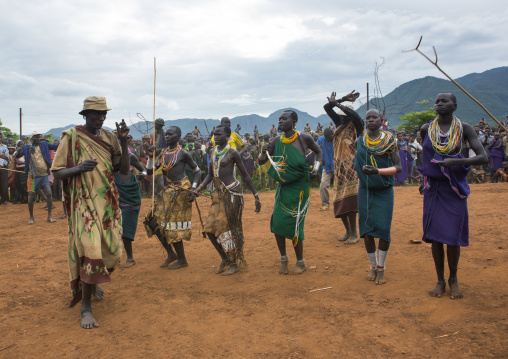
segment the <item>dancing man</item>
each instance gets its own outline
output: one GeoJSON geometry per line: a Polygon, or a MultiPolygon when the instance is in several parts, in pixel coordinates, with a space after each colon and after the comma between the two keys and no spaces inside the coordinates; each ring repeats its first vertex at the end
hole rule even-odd
{"type": "Polygon", "coordinates": [[[168,267],[173,270],[188,266],[184,251],[183,240],[189,241],[191,237],[192,202],[196,199],[194,193],[201,177],[201,171],[192,158],[191,154],[180,147],[179,142],[181,138],[181,129],[175,125],[168,128],[165,134],[165,141],[169,146],[161,152],[154,166],[151,155],[148,161],[147,169],[148,175],[160,169],[166,181],[166,187],[156,196],[154,207],[150,206],[145,217],[144,225],[149,238],[155,234],[166,251],[168,256],[160,267],[168,267]],[[194,181],[192,186],[185,172],[186,165],[190,166],[194,175],[194,181]],[[176,260],[171,266],[168,265],[176,260]]]}
{"type": "Polygon", "coordinates": [[[401,171],[400,160],[396,145],[396,140],[390,132],[380,129],[382,122],[382,117],[378,110],[369,110],[366,114],[366,125],[367,131],[362,137],[357,139],[357,150],[354,165],[359,179],[358,198],[359,220],[360,235],[364,240],[367,253],[371,266],[371,273],[365,278],[378,284],[385,284],[384,272],[386,259],[390,245],[391,238],[390,234],[394,203],[394,193],[393,189],[394,175],[401,171]],[[378,255],[376,253],[376,247],[375,238],[379,238],[378,255]]]}
{"type": "Polygon", "coordinates": [[[296,112],[289,110],[282,113],[279,118],[279,125],[278,130],[283,134],[264,146],[258,158],[260,166],[265,173],[279,183],[275,198],[275,204],[270,225],[271,231],[275,236],[280,253],[281,263],[280,274],[288,274],[288,264],[289,258],[286,252],[286,238],[291,239],[297,260],[290,274],[301,274],[306,270],[305,261],[303,257],[304,223],[310,200],[310,181],[309,166],[306,160],[305,154],[308,148],[316,154],[316,160],[312,170],[312,175],[316,175],[322,159],[322,152],[320,148],[314,141],[311,135],[301,134],[295,130],[298,119],[296,112]]]}
{"type": "Polygon", "coordinates": [[[58,149],[59,145],[50,144],[46,141],[41,141],[41,133],[35,132],[31,136],[32,146],[24,145],[19,152],[14,155],[17,158],[24,156],[25,164],[24,169],[27,179],[28,204],[30,219],[28,225],[34,224],[33,207],[36,197],[37,192],[42,191],[46,198],[48,214],[47,219],[49,223],[55,222],[51,214],[53,207],[53,201],[51,188],[48,176],[52,163],[49,151],[58,149]]]}
{"type": "Polygon", "coordinates": [[[457,108],[456,97],[450,93],[440,93],[435,100],[435,111],[439,116],[429,124],[422,126],[421,131],[421,137],[423,141],[422,165],[419,169],[424,177],[424,182],[419,188],[424,197],[423,212],[423,240],[432,244],[432,252],[438,279],[437,285],[429,294],[434,297],[440,297],[445,294],[446,284],[444,273],[445,252],[443,244],[447,244],[447,257],[450,274],[448,281],[450,288],[450,298],[458,299],[463,297],[458,285],[457,274],[461,246],[469,246],[469,230],[467,200],[470,190],[467,180],[468,171],[472,165],[482,165],[487,163],[487,155],[472,126],[462,122],[452,114],[457,108]],[[468,158],[464,157],[462,149],[464,138],[468,143],[477,156],[468,158]]]}
{"type": "Polygon", "coordinates": [[[212,180],[215,188],[212,194],[212,204],[203,230],[208,236],[221,258],[221,262],[216,271],[216,274],[231,275],[239,271],[239,264],[245,264],[243,253],[244,238],[242,224],[242,214],[244,202],[241,183],[234,177],[234,170],[235,164],[241,174],[243,181],[252,192],[255,198],[256,214],[261,210],[261,204],[253,183],[244,166],[239,152],[231,148],[228,140],[231,136],[231,130],[229,126],[221,125],[216,127],[214,136],[217,145],[210,152],[210,163],[207,176],[196,190],[199,194],[212,180]]]}
{"type": "Polygon", "coordinates": [[[340,104],[346,101],[354,102],[359,97],[359,93],[353,91],[340,99],[336,100],[336,93],[333,91],[328,99],[328,103],[324,105],[325,111],[335,124],[336,129],[333,135],[334,165],[334,191],[333,198],[335,218],[340,218],[344,225],[346,232],[338,241],[345,241],[345,244],[354,244],[358,242],[358,236],[356,226],[356,218],[358,210],[358,180],[354,164],[354,159],[357,151],[355,141],[364,132],[364,123],[362,119],[349,105],[344,106],[340,104]],[[338,113],[334,111],[334,107],[338,107],[338,113]]]}
{"type": "Polygon", "coordinates": [[[86,126],[77,126],[64,131],[51,169],[55,177],[62,180],[64,199],[69,224],[68,259],[72,295],[71,308],[82,299],[81,316],[81,328],[89,329],[100,326],[92,315],[91,300],[92,295],[99,300],[105,295],[99,284],[111,281],[110,274],[119,262],[122,253],[120,242],[122,227],[122,215],[118,202],[118,192],[115,182],[115,171],[119,170],[125,176],[129,171],[129,155],[127,147],[127,136],[129,131],[123,120],[120,125],[116,124],[120,142],[113,133],[102,128],[108,110],[105,97],[92,96],[85,99],[83,110],[79,113],[85,118],[86,126]]]}

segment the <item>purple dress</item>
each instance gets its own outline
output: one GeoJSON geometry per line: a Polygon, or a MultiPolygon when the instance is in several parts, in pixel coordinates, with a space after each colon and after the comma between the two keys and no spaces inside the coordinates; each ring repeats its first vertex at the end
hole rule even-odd
{"type": "MultiPolygon", "coordinates": [[[[504,151],[502,147],[498,148],[492,148],[489,150],[490,160],[490,167],[491,171],[496,171],[501,168],[502,168],[502,164],[504,156],[504,151]]],[[[495,141],[493,145],[493,147],[498,146],[500,142],[499,141],[495,141]]]]}
{"type": "Polygon", "coordinates": [[[404,142],[399,150],[398,149],[401,162],[401,166],[402,170],[401,172],[396,174],[395,177],[395,184],[401,185],[405,185],[404,184],[407,179],[409,174],[407,152],[402,149],[403,146],[404,148],[404,142]]]}
{"type": "Polygon", "coordinates": [[[422,164],[419,168],[424,177],[423,239],[426,242],[435,241],[449,245],[460,246],[469,246],[469,234],[467,200],[470,190],[467,180],[467,174],[470,168],[469,166],[454,166],[447,168],[438,165],[434,161],[441,161],[447,158],[464,158],[463,154],[442,155],[434,151],[428,135],[426,135],[423,142],[422,159],[422,164]]]}

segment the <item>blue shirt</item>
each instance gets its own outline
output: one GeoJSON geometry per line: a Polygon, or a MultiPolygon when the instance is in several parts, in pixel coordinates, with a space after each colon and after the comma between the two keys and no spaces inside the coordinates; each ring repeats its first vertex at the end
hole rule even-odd
{"type": "MultiPolygon", "coordinates": [[[[7,146],[3,144],[0,144],[0,154],[3,154],[9,158],[9,151],[7,146]]],[[[8,163],[8,161],[4,159],[0,158],[0,167],[7,167],[8,163]]]]}
{"type": "MultiPolygon", "coordinates": [[[[57,150],[58,146],[54,144],[50,144],[46,141],[41,141],[39,146],[44,159],[49,168],[51,168],[52,162],[49,152],[49,150],[57,150]]],[[[31,154],[30,150],[31,146],[25,145],[24,145],[21,150],[17,157],[21,157],[23,154],[25,158],[25,167],[24,169],[26,174],[28,175],[29,166],[30,162],[31,154]]]]}
{"type": "Polygon", "coordinates": [[[333,142],[325,139],[324,135],[323,135],[318,138],[318,139],[316,143],[319,145],[323,153],[322,158],[322,165],[324,170],[329,173],[334,173],[334,155],[333,142]]]}

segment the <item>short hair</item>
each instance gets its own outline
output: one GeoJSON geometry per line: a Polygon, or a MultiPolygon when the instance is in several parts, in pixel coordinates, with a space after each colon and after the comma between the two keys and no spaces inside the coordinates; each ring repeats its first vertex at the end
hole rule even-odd
{"type": "Polygon", "coordinates": [[[325,136],[332,135],[333,135],[334,131],[330,128],[326,128],[323,133],[324,133],[325,136]]]}
{"type": "Polygon", "coordinates": [[[179,138],[181,138],[181,131],[180,127],[176,126],[170,126],[166,131],[166,132],[171,129],[175,132],[176,132],[179,138]]]}
{"type": "Polygon", "coordinates": [[[298,122],[298,116],[296,112],[292,110],[287,110],[282,112],[289,112],[292,120],[296,123],[298,122]]]}
{"type": "Polygon", "coordinates": [[[223,124],[216,126],[216,130],[220,128],[222,128],[228,137],[229,136],[230,136],[232,132],[230,127],[229,126],[221,125],[223,124]]]}
{"type": "Polygon", "coordinates": [[[441,94],[444,94],[449,95],[450,98],[454,104],[457,104],[456,96],[453,93],[447,92],[443,93],[439,93],[441,94]]]}

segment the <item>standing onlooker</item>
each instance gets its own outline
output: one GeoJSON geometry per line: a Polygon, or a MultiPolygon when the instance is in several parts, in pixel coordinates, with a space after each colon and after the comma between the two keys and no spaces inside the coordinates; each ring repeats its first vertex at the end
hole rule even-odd
{"type": "MultiPolygon", "coordinates": [[[[17,196],[17,203],[27,203],[27,176],[24,171],[25,161],[24,156],[19,158],[15,158],[15,184],[17,196]]],[[[23,140],[18,140],[16,143],[16,151],[19,151],[23,145],[23,140]]]]}
{"type": "Polygon", "coordinates": [[[9,172],[7,169],[9,162],[9,151],[7,145],[2,143],[3,139],[3,135],[0,131],[0,204],[5,204],[9,200],[8,195],[8,178],[9,172]]]}
{"type": "Polygon", "coordinates": [[[322,160],[322,175],[320,185],[320,195],[322,203],[321,211],[328,210],[330,206],[329,193],[328,189],[329,189],[332,179],[334,175],[334,159],[333,136],[334,131],[330,128],[326,128],[323,135],[318,138],[317,143],[320,147],[323,153],[322,160]]]}

